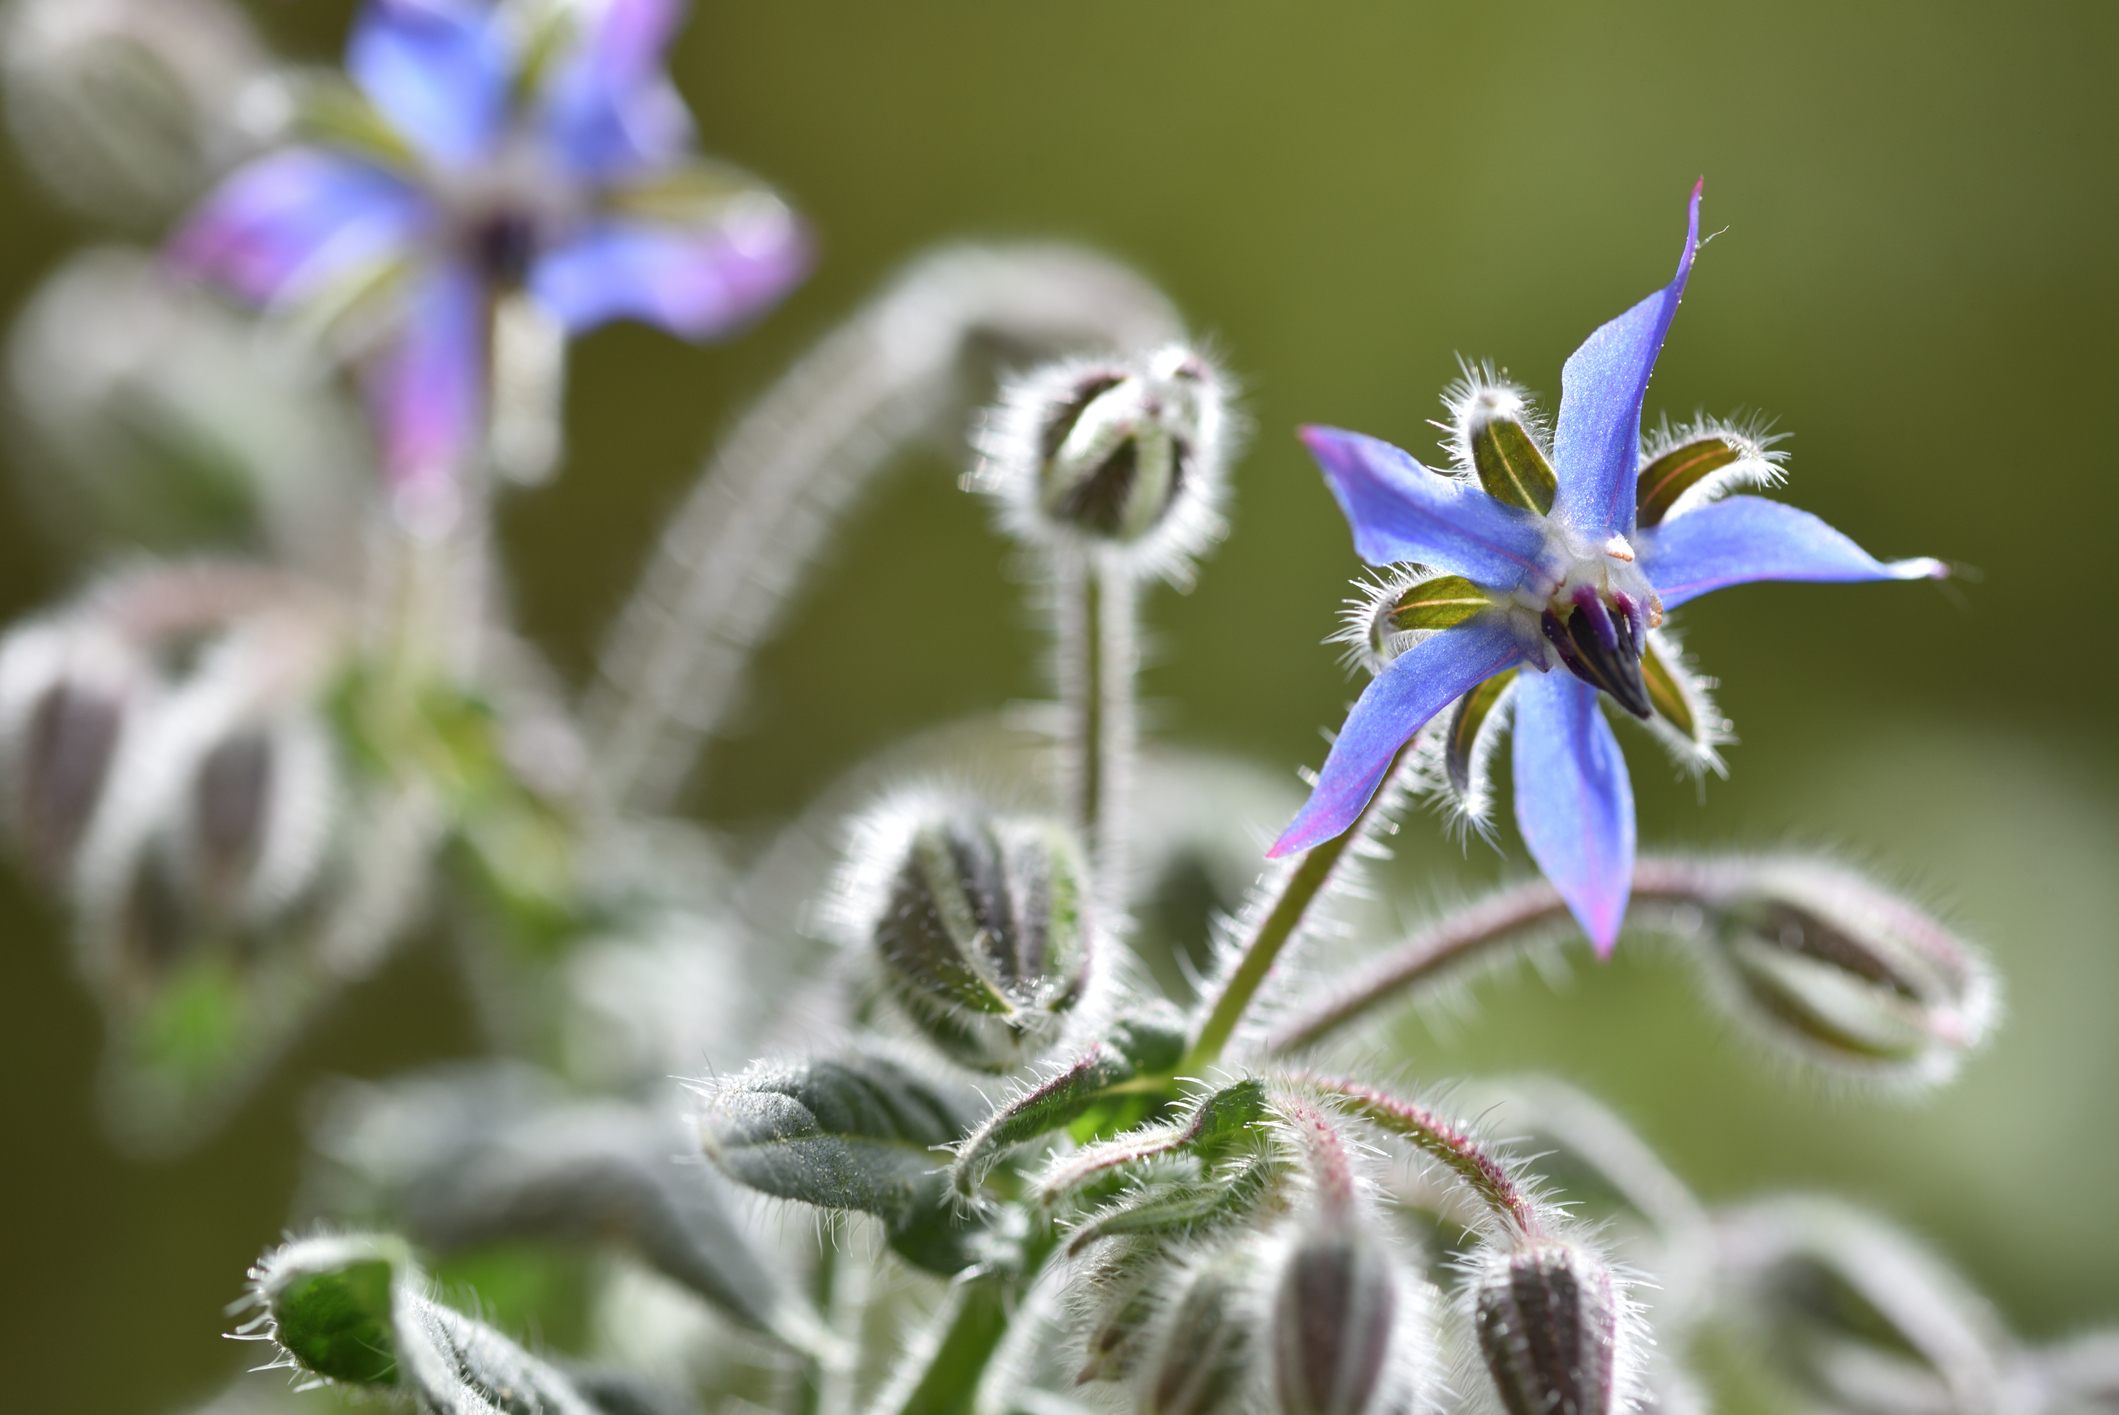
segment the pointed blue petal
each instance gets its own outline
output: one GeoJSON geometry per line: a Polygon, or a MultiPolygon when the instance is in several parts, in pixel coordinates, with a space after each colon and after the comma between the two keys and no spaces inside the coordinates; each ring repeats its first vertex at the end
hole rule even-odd
{"type": "Polygon", "coordinates": [[[1842,582],[1944,578],[1948,572],[1942,562],[1924,557],[1882,563],[1816,516],[1782,503],[1752,496],[1732,496],[1674,517],[1640,536],[1635,543],[1639,562],[1667,609],[1733,584],[1770,580],[1842,582]]]}
{"type": "Polygon", "coordinates": [[[425,493],[438,489],[459,473],[477,438],[486,403],[487,294],[475,274],[461,264],[451,263],[423,272],[409,288],[397,335],[368,368],[366,390],[378,431],[386,473],[402,492],[425,493]]]}
{"type": "Polygon", "coordinates": [[[511,59],[506,35],[492,7],[476,0],[369,0],[350,39],[346,69],[374,105],[427,157],[450,167],[472,162],[490,153],[506,115],[511,59]]]}
{"type": "Polygon", "coordinates": [[[810,265],[810,243],[803,225],[783,206],[769,198],[710,227],[688,228],[613,220],[595,225],[541,259],[530,276],[532,296],[571,332],[580,333],[616,318],[640,319],[687,338],[708,339],[728,333],[768,309],[801,279],[810,265]]]}
{"type": "Polygon", "coordinates": [[[1515,802],[1519,827],[1534,860],[1559,892],[1601,956],[1609,956],[1619,934],[1629,898],[1636,844],[1634,806],[1627,769],[1618,743],[1597,702],[1598,691],[1564,671],[1520,674],[1515,696],[1514,741],[1515,802]]]}
{"type": "Polygon", "coordinates": [[[664,54],[685,16],[683,0],[609,0],[577,48],[551,78],[542,103],[545,131],[554,151],[581,173],[611,178],[666,163],[688,150],[693,136],[690,117],[662,69],[664,54]]]}
{"type": "Polygon", "coordinates": [[[306,290],[358,266],[380,258],[408,237],[428,212],[424,201],[393,174],[338,154],[314,149],[294,148],[267,155],[237,170],[199,206],[169,246],[170,258],[178,268],[216,283],[259,305],[299,296],[306,290]]]}
{"type": "Polygon", "coordinates": [[[1356,551],[1371,564],[1415,562],[1498,589],[1513,588],[1535,565],[1544,541],[1541,519],[1533,514],[1502,503],[1472,484],[1428,470],[1405,452],[1381,440],[1333,428],[1309,426],[1300,433],[1318,463],[1353,530],[1356,551]]]}
{"type": "Polygon", "coordinates": [[[1671,283],[1594,332],[1564,363],[1562,377],[1562,397],[1555,430],[1554,457],[1558,486],[1553,514],[1593,542],[1633,530],[1642,408],[1649,379],[1689,276],[1697,246],[1702,181],[1692,190],[1687,233],[1675,276],[1671,283]]]}
{"type": "Polygon", "coordinates": [[[1268,852],[1273,858],[1306,849],[1346,831],[1380,786],[1396,753],[1438,711],[1487,678],[1516,664],[1522,657],[1522,644],[1500,618],[1483,616],[1426,637],[1397,658],[1372,681],[1356,703],[1335,740],[1309,800],[1268,852]]]}

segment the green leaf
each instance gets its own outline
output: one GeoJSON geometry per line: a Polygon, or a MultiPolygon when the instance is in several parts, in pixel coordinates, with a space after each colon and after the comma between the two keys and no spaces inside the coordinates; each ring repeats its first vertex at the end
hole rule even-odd
{"type": "Polygon", "coordinates": [[[1071,1256],[1104,1239],[1128,1234],[1182,1239],[1246,1217],[1266,1198],[1286,1169],[1269,1155],[1258,1153],[1200,1181],[1178,1181],[1147,1186],[1122,1197],[1089,1216],[1074,1231],[1067,1246],[1071,1256]]]}
{"type": "Polygon", "coordinates": [[[399,1369],[395,1328],[399,1270],[408,1261],[404,1254],[382,1240],[326,1238],[290,1244],[261,1261],[256,1285],[271,1318],[275,1339],[304,1370],[331,1380],[358,1385],[395,1385],[399,1369]]]}
{"type": "Polygon", "coordinates": [[[1189,1155],[1208,1165],[1233,1156],[1251,1142],[1267,1112],[1265,1085],[1259,1080],[1247,1078],[1199,1095],[1184,1115],[1173,1121],[1124,1132],[1064,1157],[1049,1169],[1038,1185],[1040,1201],[1049,1204],[1134,1166],[1168,1156],[1189,1155]]]}
{"type": "Polygon", "coordinates": [[[932,1080],[883,1055],[859,1053],[849,1058],[796,1065],[758,1064],[710,1090],[699,1130],[706,1152],[732,1179],[760,1192],[825,1208],[868,1212],[892,1222],[912,1222],[933,1197],[946,1156],[941,1151],[961,1139],[976,1114],[976,1096],[957,1086],[932,1080]]]}

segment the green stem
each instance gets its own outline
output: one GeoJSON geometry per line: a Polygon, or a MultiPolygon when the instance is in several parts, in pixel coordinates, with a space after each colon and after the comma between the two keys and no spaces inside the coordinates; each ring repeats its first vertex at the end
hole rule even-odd
{"type": "Polygon", "coordinates": [[[973,1410],[978,1390],[1019,1306],[1059,1246],[1061,1235],[1053,1224],[1035,1220],[1037,1228],[1023,1243],[1019,1261],[1005,1270],[989,1272],[960,1283],[952,1290],[940,1318],[940,1329],[917,1378],[898,1386],[879,1408],[879,1415],[964,1415],[973,1410]]]}
{"type": "Polygon", "coordinates": [[[1134,715],[1136,652],[1134,626],[1136,599],[1132,582],[1104,570],[1089,557],[1066,554],[1055,567],[1055,609],[1059,680],[1066,725],[1059,765],[1061,796],[1089,854],[1100,902],[1116,908],[1123,895],[1125,793],[1137,743],[1134,715]]]}
{"type": "Polygon", "coordinates": [[[1393,808],[1397,799],[1396,778],[1414,745],[1408,743],[1393,761],[1379,789],[1347,831],[1308,850],[1292,870],[1282,876],[1270,901],[1252,911],[1255,920],[1237,951],[1237,964],[1224,975],[1180,1066],[1179,1073],[1196,1075],[1219,1060],[1234,1032],[1288,944],[1298,936],[1314,904],[1332,887],[1349,850],[1393,808]]]}

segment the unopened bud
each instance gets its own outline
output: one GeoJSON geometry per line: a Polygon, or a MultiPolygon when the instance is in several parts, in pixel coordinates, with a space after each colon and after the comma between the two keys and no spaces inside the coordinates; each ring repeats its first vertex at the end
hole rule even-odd
{"type": "Polygon", "coordinates": [[[1496,376],[1492,368],[1466,368],[1464,375],[1445,393],[1459,462],[1474,474],[1486,493],[1510,505],[1542,515],[1549,513],[1556,498],[1557,478],[1534,425],[1522,390],[1496,376]]]}
{"type": "Polygon", "coordinates": [[[1613,1272],[1602,1259],[1579,1244],[1562,1240],[1533,1240],[1509,1251],[1489,1253],[1477,1273],[1470,1292],[1474,1327],[1484,1362],[1504,1408],[1512,1415],[1601,1415],[1622,1408],[1632,1359],[1627,1307],[1613,1272]]]}
{"type": "Polygon", "coordinates": [[[1139,1406],[1146,1415],[1208,1415],[1243,1406],[1242,1397],[1255,1382],[1262,1311],[1261,1264],[1251,1247],[1239,1244],[1220,1250],[1183,1275],[1157,1330],[1153,1350],[1143,1364],[1139,1406]]]}
{"type": "Polygon", "coordinates": [[[889,994],[927,1038],[958,1062],[988,1071],[1009,1069],[1046,1051],[1089,990],[1092,948],[1079,849],[1064,829],[1041,820],[993,815],[977,807],[935,798],[911,798],[887,804],[865,822],[841,892],[841,912],[850,940],[872,949],[889,994]]]}
{"type": "Polygon", "coordinates": [[[194,769],[184,816],[171,823],[171,842],[185,862],[193,889],[218,913],[263,918],[296,897],[315,879],[327,852],[334,784],[329,750],[321,727],[302,716],[274,724],[236,724],[203,750],[194,769]]]}
{"type": "Polygon", "coordinates": [[[1775,1035],[1792,1040],[1804,1054],[1853,1071],[1924,1083],[1945,1079],[1965,1055],[1984,1041],[1996,1009],[1995,985],[1981,958],[1932,917],[1853,872],[1823,861],[1791,858],[1737,863],[1730,891],[1715,911],[1721,959],[1744,1009],[1775,1035]]]}
{"type": "Polygon", "coordinates": [[[1117,556],[1122,562],[1176,576],[1221,533],[1220,503],[1232,439],[1227,390],[1220,374],[1196,351],[1175,344],[1138,359],[1067,362],[1032,373],[1008,386],[982,440],[982,462],[970,482],[1000,499],[1009,529],[1032,544],[1073,546],[1117,556]]]}
{"type": "Polygon", "coordinates": [[[17,0],[0,20],[0,82],[5,84],[7,126],[41,178],[66,201],[99,217],[141,227],[154,226],[196,197],[245,147],[238,99],[265,72],[265,54],[241,10],[220,0],[17,0]]]}
{"type": "Polygon", "coordinates": [[[1270,1336],[1273,1388],[1283,1415],[1362,1415],[1398,1409],[1403,1374],[1426,1355],[1401,1349],[1411,1276],[1402,1270],[1380,1235],[1359,1230],[1349,1222],[1330,1221],[1298,1235],[1288,1249],[1274,1292],[1270,1336]]]}
{"type": "Polygon", "coordinates": [[[352,407],[310,362],[260,340],[254,327],[144,254],[104,247],[75,257],[35,293],[9,337],[6,366],[8,430],[27,469],[30,504],[54,537],[90,553],[116,545],[196,551],[206,545],[253,550],[265,545],[325,576],[348,571],[361,548],[362,435],[352,407]]]}
{"type": "Polygon", "coordinates": [[[65,875],[103,802],[123,734],[151,687],[147,665],[120,639],[93,629],[62,625],[38,625],[16,632],[0,651],[0,757],[4,757],[9,822],[29,862],[49,879],[65,875]]]}

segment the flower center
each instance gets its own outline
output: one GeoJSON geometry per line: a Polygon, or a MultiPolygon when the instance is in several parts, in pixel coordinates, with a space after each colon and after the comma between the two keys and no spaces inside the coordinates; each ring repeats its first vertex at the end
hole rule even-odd
{"type": "Polygon", "coordinates": [[[1662,624],[1663,606],[1624,538],[1615,535],[1598,547],[1585,545],[1559,527],[1551,529],[1542,566],[1518,591],[1513,608],[1520,633],[1531,647],[1530,662],[1545,672],[1557,662],[1590,685],[1611,695],[1626,711],[1646,720],[1653,712],[1640,666],[1649,630],[1662,624]]]}
{"type": "Polygon", "coordinates": [[[456,249],[495,287],[506,288],[522,284],[539,254],[557,243],[579,221],[587,201],[572,177],[538,154],[530,142],[519,140],[505,146],[487,165],[450,174],[441,196],[456,249]]]}

